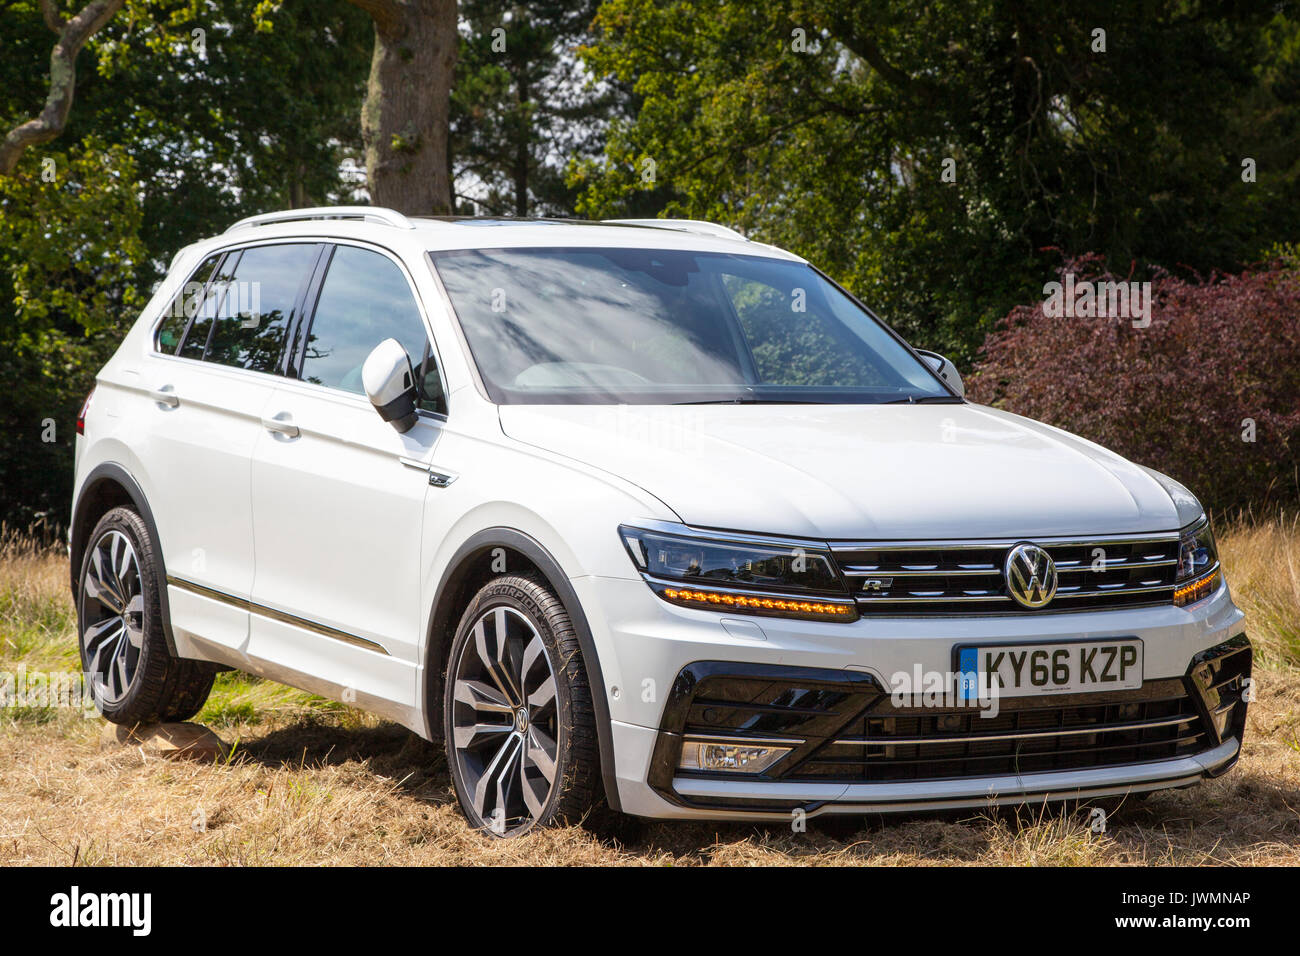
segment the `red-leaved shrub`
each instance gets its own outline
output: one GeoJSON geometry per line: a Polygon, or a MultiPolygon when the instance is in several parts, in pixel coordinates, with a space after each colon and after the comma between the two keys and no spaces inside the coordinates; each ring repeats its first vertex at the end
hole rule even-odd
{"type": "MultiPolygon", "coordinates": [[[[1048,317],[1042,302],[1015,308],[988,336],[969,384],[970,398],[1064,428],[1182,481],[1211,509],[1263,508],[1297,502],[1300,477],[1300,274],[1283,263],[1237,274],[1193,282],[1162,273],[1151,282],[1150,326],[1138,329],[1133,318],[1048,317]]],[[[1072,272],[1075,284],[1127,281],[1105,271],[1099,255],[1067,261],[1058,280],[1072,272]]]]}

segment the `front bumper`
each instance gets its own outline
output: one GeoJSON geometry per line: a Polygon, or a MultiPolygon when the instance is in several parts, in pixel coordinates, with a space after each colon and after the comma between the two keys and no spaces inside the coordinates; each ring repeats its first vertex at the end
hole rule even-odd
{"type": "MultiPolygon", "coordinates": [[[[1240,742],[1235,737],[1203,753],[1179,759],[1108,768],[911,783],[829,785],[769,783],[765,781],[676,779],[673,783],[674,795],[654,809],[652,816],[664,818],[743,819],[790,821],[793,809],[800,808],[808,818],[826,814],[908,813],[968,808],[978,808],[1129,795],[1156,790],[1185,787],[1228,770],[1238,757],[1240,742]]],[[[645,814],[647,804],[624,806],[627,812],[645,814]]],[[[615,741],[627,738],[616,732],[615,741]]]]}
{"type": "Polygon", "coordinates": [[[640,583],[604,580],[602,609],[614,612],[593,621],[609,694],[620,805],[625,812],[660,818],[790,819],[792,809],[817,814],[936,810],[1120,795],[1188,785],[1226,771],[1237,760],[1246,712],[1241,693],[1251,654],[1226,586],[1196,605],[1007,619],[862,620],[849,625],[745,619],[666,607],[640,583]],[[1129,692],[1004,699],[1000,724],[949,711],[894,710],[885,675],[913,666],[948,671],[955,643],[1059,640],[1064,636],[1094,638],[1139,636],[1145,647],[1143,688],[1129,692]],[[681,744],[688,739],[725,739],[729,734],[740,740],[778,738],[793,748],[791,754],[762,774],[679,770],[681,744]],[[964,740],[970,733],[1009,737],[999,742],[964,740]],[[799,701],[797,719],[790,719],[788,702],[799,701]],[[944,734],[943,741],[917,740],[927,734],[944,734]],[[1221,659],[1235,662],[1215,678],[1221,659]]]}

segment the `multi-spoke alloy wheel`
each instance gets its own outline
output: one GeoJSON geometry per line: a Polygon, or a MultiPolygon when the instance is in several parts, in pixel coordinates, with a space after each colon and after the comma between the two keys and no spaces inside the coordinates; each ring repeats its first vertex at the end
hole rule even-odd
{"type": "Polygon", "coordinates": [[[499,606],[486,611],[472,627],[472,640],[462,647],[453,690],[453,734],[460,774],[477,815],[501,834],[541,817],[555,781],[559,734],[556,704],[556,680],[541,636],[528,619],[514,608],[499,606]]]}
{"type": "Polygon", "coordinates": [[[581,817],[590,808],[598,775],[594,725],[586,676],[573,627],[561,603],[540,580],[528,575],[507,575],[490,582],[475,597],[461,622],[450,654],[445,697],[445,720],[448,756],[462,808],[473,825],[497,836],[516,836],[535,826],[581,817]]]}
{"type": "Polygon", "coordinates": [[[97,707],[109,721],[129,725],[188,719],[200,710],[210,691],[216,671],[210,663],[174,656],[165,633],[161,595],[165,575],[148,526],[138,513],[127,507],[115,507],[103,515],[92,530],[81,558],[77,604],[82,667],[97,707]]]}
{"type": "Polygon", "coordinates": [[[108,530],[92,545],[83,582],[81,598],[81,625],[87,677],[96,684],[96,697],[104,704],[118,704],[125,698],[138,669],[143,643],[144,599],[139,560],[132,544],[120,530],[108,530]]]}

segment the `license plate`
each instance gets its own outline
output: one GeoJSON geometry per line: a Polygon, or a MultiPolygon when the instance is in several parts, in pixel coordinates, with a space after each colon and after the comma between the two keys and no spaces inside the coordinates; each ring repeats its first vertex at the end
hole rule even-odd
{"type": "Polygon", "coordinates": [[[963,698],[974,699],[982,688],[990,688],[995,680],[1002,696],[1028,696],[1140,688],[1142,684],[1143,666],[1143,645],[1136,639],[1025,645],[965,646],[957,650],[963,698]]]}

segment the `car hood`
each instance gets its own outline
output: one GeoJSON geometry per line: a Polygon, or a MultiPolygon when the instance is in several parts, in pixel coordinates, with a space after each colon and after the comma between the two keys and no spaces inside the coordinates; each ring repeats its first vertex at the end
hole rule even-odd
{"type": "Polygon", "coordinates": [[[691,526],[828,539],[868,540],[1080,536],[1176,530],[1181,525],[1174,501],[1153,474],[1094,444],[1055,428],[987,407],[968,404],[870,405],[500,406],[501,426],[508,437],[611,472],[646,489],[691,526]]]}

